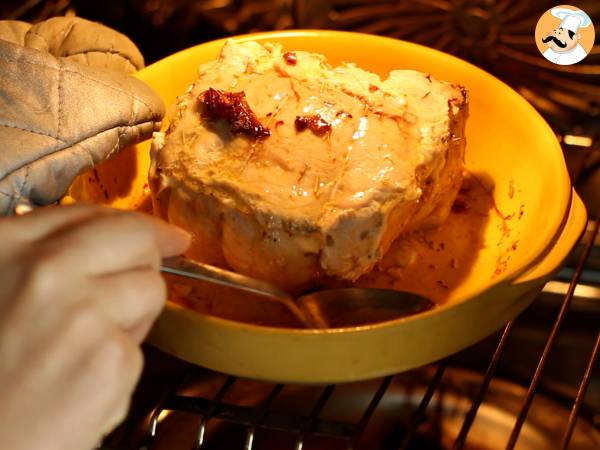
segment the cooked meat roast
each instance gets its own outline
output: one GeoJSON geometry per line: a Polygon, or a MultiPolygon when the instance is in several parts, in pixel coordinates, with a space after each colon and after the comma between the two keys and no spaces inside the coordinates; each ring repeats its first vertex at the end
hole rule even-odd
{"type": "Polygon", "coordinates": [[[408,70],[393,70],[385,80],[350,63],[332,68],[323,55],[299,51],[285,53],[279,45],[228,41],[215,61],[200,66],[198,79],[176,102],[169,115],[170,125],[166,133],[157,133],[153,141],[150,179],[155,213],[194,234],[189,257],[264,279],[291,290],[312,286],[325,276],[353,281],[374,267],[397,237],[410,230],[438,225],[446,218],[461,183],[465,142],[464,131],[467,114],[466,90],[460,86],[437,80],[430,75],[408,70]]]}

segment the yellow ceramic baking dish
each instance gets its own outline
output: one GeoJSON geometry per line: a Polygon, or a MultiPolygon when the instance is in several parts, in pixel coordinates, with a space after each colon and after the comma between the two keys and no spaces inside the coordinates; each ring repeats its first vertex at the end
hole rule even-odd
{"type": "MultiPolygon", "coordinates": [[[[170,302],[150,334],[150,342],[167,352],[200,365],[228,373],[253,378],[284,382],[321,383],[353,381],[399,372],[436,360],[461,349],[489,335],[518,314],[529,304],[578,239],[586,223],[585,207],[571,187],[561,149],[551,129],[534,108],[508,86],[479,68],[447,54],[414,44],[377,36],[335,31],[303,30],[252,34],[233,38],[238,41],[250,40],[279,42],[288,50],[305,50],[325,54],[332,63],[351,62],[384,76],[393,68],[413,69],[430,73],[437,78],[462,84],[469,90],[470,115],[467,125],[466,168],[487,181],[497,207],[510,221],[508,234],[505,220],[493,215],[483,233],[483,247],[476,256],[472,269],[443,305],[423,314],[377,324],[330,330],[309,330],[268,327],[236,322],[198,313],[170,302]]],[[[220,40],[200,45],[172,55],[140,71],[137,76],[156,90],[168,106],[196,79],[198,65],[215,58],[224,41],[220,40]]],[[[149,142],[145,142],[119,155],[118,179],[109,195],[111,206],[127,208],[137,207],[143,197],[147,179],[149,142]]],[[[72,186],[71,195],[77,199],[99,200],[81,178],[72,186]]]]}

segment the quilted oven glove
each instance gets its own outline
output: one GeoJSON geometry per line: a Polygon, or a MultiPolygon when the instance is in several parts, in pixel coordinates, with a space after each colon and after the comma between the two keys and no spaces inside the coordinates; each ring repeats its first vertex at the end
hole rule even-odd
{"type": "Polygon", "coordinates": [[[105,26],[74,17],[59,17],[33,25],[15,21],[0,21],[0,215],[11,215],[19,204],[42,205],[56,202],[64,194],[75,177],[118,152],[121,148],[150,137],[153,131],[158,131],[164,112],[164,105],[158,96],[142,82],[128,75],[143,67],[143,58],[137,48],[127,37],[105,26]]]}

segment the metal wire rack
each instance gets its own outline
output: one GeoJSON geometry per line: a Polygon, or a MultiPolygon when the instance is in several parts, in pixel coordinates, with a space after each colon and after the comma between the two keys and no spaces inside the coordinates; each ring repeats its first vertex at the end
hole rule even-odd
{"type": "MultiPolygon", "coordinates": [[[[253,450],[257,430],[263,429],[287,432],[294,437],[296,450],[303,450],[309,436],[325,437],[343,441],[347,449],[354,448],[393,380],[393,376],[382,378],[373,392],[371,398],[358,421],[354,422],[339,421],[322,418],[321,413],[334,392],[336,385],[323,386],[308,415],[277,412],[270,408],[285,386],[275,383],[261,402],[253,406],[234,404],[223,400],[238,380],[232,376],[226,376],[213,398],[207,398],[182,394],[182,389],[193,375],[196,368],[191,366],[155,408],[150,418],[145,441],[136,450],[150,450],[159,431],[161,415],[168,411],[174,411],[190,413],[200,418],[195,440],[188,448],[199,449],[203,447],[207,424],[214,420],[226,421],[243,426],[245,430],[244,450],[253,450]]],[[[526,392],[506,446],[507,450],[515,449],[540,384],[541,378],[581,278],[599,233],[600,220],[592,220],[582,239],[582,249],[548,337],[526,392]]],[[[503,329],[478,389],[452,446],[452,450],[463,449],[472,426],[496,372],[498,364],[511,337],[514,321],[510,321],[503,329]]],[[[568,449],[584,400],[600,350],[600,328],[576,392],[572,401],[570,415],[558,449],[568,449]]],[[[413,411],[407,424],[399,449],[404,450],[408,449],[445,374],[449,360],[439,362],[419,403],[413,411]]],[[[103,450],[116,450],[116,447],[104,447],[103,450]]]]}

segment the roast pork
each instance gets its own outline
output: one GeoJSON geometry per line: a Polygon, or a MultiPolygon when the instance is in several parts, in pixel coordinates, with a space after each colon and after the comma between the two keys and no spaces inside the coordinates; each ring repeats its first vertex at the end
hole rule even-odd
{"type": "Polygon", "coordinates": [[[264,279],[292,290],[313,286],[324,276],[353,281],[367,272],[382,258],[392,242],[411,229],[438,225],[446,218],[461,182],[465,144],[464,130],[467,113],[466,89],[413,70],[394,70],[385,80],[350,63],[331,68],[324,56],[301,51],[286,52],[278,45],[227,41],[216,60],[200,66],[198,78],[171,108],[167,133],[156,133],[152,147],[151,186],[155,213],[194,234],[189,257],[264,279]]]}

